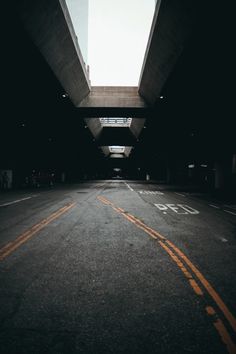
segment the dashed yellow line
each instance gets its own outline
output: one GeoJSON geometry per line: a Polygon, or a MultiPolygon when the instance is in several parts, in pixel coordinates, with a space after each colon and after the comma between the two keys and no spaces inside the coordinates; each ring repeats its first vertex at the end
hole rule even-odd
{"type": "Polygon", "coordinates": [[[14,241],[10,242],[0,249],[0,261],[2,261],[13,252],[30,239],[38,232],[54,220],[58,218],[63,214],[75,206],[76,203],[71,203],[53,213],[49,216],[26,231],[16,238],[14,241]]]}
{"type": "Polygon", "coordinates": [[[203,275],[182,251],[171,242],[167,241],[166,243],[174,249],[177,254],[181,257],[193,272],[205,288],[209,294],[214,300],[223,313],[225,317],[226,317],[234,331],[236,332],[236,319],[230,311],[219,295],[203,275]]]}
{"type": "MultiPolygon", "coordinates": [[[[116,206],[112,202],[101,196],[96,197],[103,203],[110,206],[117,212],[148,234],[153,238],[157,240],[160,245],[168,254],[181,270],[185,276],[188,280],[190,285],[194,291],[199,297],[204,295],[202,290],[195,280],[191,274],[187,269],[183,263],[183,260],[191,271],[204,287],[210,296],[215,302],[226,318],[234,331],[236,332],[236,319],[223,301],[219,295],[212,286],[206,279],[203,275],[183,252],[170,241],[165,237],[155,230],[148,226],[143,222],[131,214],[126,212],[122,209],[116,206]]],[[[236,347],[222,321],[218,318],[215,310],[211,306],[207,306],[206,309],[208,315],[214,315],[217,317],[214,323],[214,325],[222,340],[226,345],[227,349],[230,354],[236,354],[236,347]]]]}
{"type": "Polygon", "coordinates": [[[202,290],[201,289],[196,282],[192,277],[192,276],[187,270],[183,264],[180,260],[163,242],[159,241],[159,243],[166,251],[175,262],[187,278],[189,281],[189,283],[192,288],[196,294],[202,296],[203,294],[202,290]]]}
{"type": "Polygon", "coordinates": [[[235,354],[236,352],[236,346],[229,335],[228,332],[221,319],[219,319],[216,312],[212,306],[207,306],[206,309],[207,314],[214,317],[214,321],[213,324],[220,336],[222,340],[225,344],[229,353],[231,354],[235,354]]]}

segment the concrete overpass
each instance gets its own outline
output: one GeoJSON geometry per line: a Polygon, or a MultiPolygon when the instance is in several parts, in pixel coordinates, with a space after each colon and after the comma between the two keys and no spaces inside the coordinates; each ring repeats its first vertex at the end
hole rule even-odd
{"type": "MultiPolygon", "coordinates": [[[[205,15],[200,10],[200,4],[196,1],[157,1],[156,9],[138,87],[132,88],[91,87],[87,72],[66,6],[65,1],[57,0],[34,2],[27,0],[21,0],[14,3],[23,24],[33,42],[50,67],[69,99],[73,104],[73,115],[78,117],[77,126],[88,125],[91,129],[92,144],[89,134],[84,132],[83,144],[88,141],[88,145],[97,148],[114,144],[119,142],[120,145],[134,147],[130,156],[136,156],[137,160],[143,159],[147,160],[156,152],[161,155],[160,159],[167,161],[166,164],[171,166],[176,159],[174,155],[179,150],[178,156],[184,156],[180,163],[184,164],[198,156],[199,164],[210,156],[217,177],[215,182],[217,186],[225,185],[225,181],[232,172],[232,155],[235,151],[231,135],[230,123],[225,124],[223,129],[219,126],[214,131],[217,135],[212,134],[212,127],[215,123],[209,108],[204,116],[199,109],[198,115],[189,123],[188,119],[189,113],[185,113],[186,119],[182,120],[178,105],[182,98],[180,94],[178,85],[183,81],[181,75],[184,71],[184,59],[185,65],[190,51],[199,56],[207,51],[217,29],[217,24],[213,25],[211,37],[206,40],[205,50],[193,49],[197,45],[201,48],[198,42],[199,33],[203,34],[199,42],[204,41],[206,29],[211,28],[207,25],[211,11],[210,6],[205,17],[205,27],[201,28],[197,21],[205,15]],[[123,129],[103,128],[101,135],[96,135],[93,131],[100,127],[97,119],[102,117],[130,117],[134,118],[132,128],[123,129]],[[172,99],[173,109],[165,108],[165,103],[159,98],[170,88],[172,81],[177,83],[174,87],[176,99],[172,99]],[[224,148],[227,153],[227,163],[222,154],[218,141],[224,132],[227,137],[224,148]],[[194,147],[194,140],[198,136],[196,131],[203,135],[204,139],[199,138],[197,147],[194,147]],[[146,120],[147,129],[139,129],[138,124],[144,126],[140,118],[146,120]],[[227,165],[227,177],[222,177],[221,170],[227,165]],[[191,153],[186,151],[186,146],[191,149],[191,153]],[[85,117],[91,121],[84,122],[85,117]],[[207,115],[208,126],[205,125],[207,115]],[[135,130],[140,133],[134,135],[135,130]],[[156,142],[158,138],[158,149],[156,142]],[[174,145],[178,147],[173,149],[174,145]]],[[[199,77],[199,85],[194,92],[198,94],[204,87],[201,80],[201,69],[197,70],[199,62],[191,66],[191,72],[189,76],[196,72],[192,85],[192,89],[199,77]]],[[[215,56],[208,67],[219,58],[221,53],[217,52],[219,56],[215,56]]],[[[190,114],[195,115],[194,110],[189,103],[190,114]]],[[[197,95],[196,95],[197,105],[202,106],[197,95]]],[[[167,170],[175,170],[172,174],[176,175],[176,166],[167,170]]],[[[190,101],[194,106],[195,102],[192,97],[190,101]]],[[[214,105],[213,98],[210,107],[214,105]]],[[[183,92],[188,95],[187,89],[183,92]]],[[[186,107],[186,102],[181,107],[186,107]]]]}
{"type": "Polygon", "coordinates": [[[141,109],[155,104],[160,96],[163,87],[169,75],[173,69],[184,47],[185,42],[191,32],[192,26],[196,13],[196,2],[183,1],[179,0],[174,2],[170,0],[163,1],[163,5],[160,0],[157,3],[151,30],[140,79],[140,83],[138,88],[117,87],[90,87],[88,77],[78,43],[66,4],[65,0],[43,0],[38,3],[27,0],[22,0],[17,2],[19,12],[25,27],[50,66],[71,100],[77,108],[126,108],[141,109]]]}
{"type": "MultiPolygon", "coordinates": [[[[157,2],[156,8],[140,80],[140,87],[90,87],[88,76],[66,4],[64,0],[43,1],[38,4],[25,0],[18,3],[19,13],[26,29],[64,88],[66,93],[81,114],[87,117],[93,118],[99,115],[105,116],[123,116],[127,114],[133,117],[142,117],[148,119],[152,106],[157,103],[160,93],[182,50],[191,29],[194,6],[182,1],[175,2],[167,1],[161,5],[161,1],[157,2]]],[[[144,120],[140,121],[134,118],[131,129],[121,129],[119,135],[116,128],[116,135],[111,133],[114,129],[106,129],[106,138],[100,141],[100,145],[113,145],[123,141],[123,146],[134,146],[134,139],[137,139],[144,124],[144,120]]],[[[94,133],[98,125],[98,120],[90,119],[88,125],[96,139],[102,135],[94,133]]]]}
{"type": "MultiPolygon", "coordinates": [[[[70,41],[74,61],[69,65],[70,58],[64,58],[63,41],[58,45],[58,67],[50,66],[41,53],[53,56],[53,51],[39,50],[23,29],[14,11],[2,11],[2,22],[6,19],[1,45],[3,62],[1,80],[2,91],[0,137],[0,245],[1,319],[0,352],[13,354],[26,353],[76,354],[85,353],[187,354],[212,353],[216,354],[235,353],[236,284],[234,280],[236,252],[235,232],[236,228],[236,146],[234,120],[235,101],[231,83],[235,61],[231,62],[234,32],[229,29],[233,22],[228,15],[235,15],[220,1],[206,1],[195,29],[163,87],[152,91],[156,81],[150,82],[150,94],[145,97],[146,107],[129,108],[105,107],[76,107],[89,99],[87,89],[77,92],[79,81],[66,89],[65,84],[70,84],[70,68],[74,67],[76,76],[82,63],[78,61],[69,36],[65,36],[65,42],[70,41]],[[6,180],[1,180],[3,171],[13,173],[13,190],[6,190],[6,180]],[[129,139],[135,141],[133,148],[121,144],[129,139]],[[121,139],[119,146],[113,145],[116,137],[121,139]],[[110,127],[112,113],[116,126],[110,127]],[[45,183],[39,187],[35,178],[45,183]],[[164,98],[159,101],[160,89],[164,98]],[[68,63],[64,70],[59,66],[68,63]]],[[[60,7],[49,20],[46,9],[55,0],[27,3],[45,9],[46,22],[55,29],[57,15],[63,19],[60,7]]],[[[52,32],[45,32],[44,46],[52,32]]],[[[57,30],[52,36],[57,40],[60,36],[57,30]]],[[[38,21],[35,13],[31,22],[38,21]]],[[[2,6],[11,4],[5,0],[2,6]]]]}

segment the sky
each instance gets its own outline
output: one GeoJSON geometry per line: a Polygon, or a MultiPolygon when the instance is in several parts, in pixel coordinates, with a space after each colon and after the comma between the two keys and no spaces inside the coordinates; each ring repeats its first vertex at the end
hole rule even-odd
{"type": "Polygon", "coordinates": [[[153,17],[155,5],[155,0],[89,0],[88,46],[88,64],[90,68],[90,78],[92,86],[138,86],[139,77],[141,72],[142,65],[153,17]]]}

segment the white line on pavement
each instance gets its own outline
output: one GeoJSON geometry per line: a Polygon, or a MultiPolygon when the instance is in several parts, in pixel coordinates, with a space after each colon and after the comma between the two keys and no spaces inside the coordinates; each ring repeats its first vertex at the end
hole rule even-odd
{"type": "Polygon", "coordinates": [[[220,237],[220,240],[223,242],[228,242],[228,240],[222,237],[220,237]]]}
{"type": "Polygon", "coordinates": [[[221,208],[217,206],[212,204],[210,204],[208,205],[214,208],[219,209],[221,208]]]}
{"type": "Polygon", "coordinates": [[[187,197],[185,195],[180,193],[174,192],[176,195],[181,195],[179,196],[187,197]]]}
{"type": "Polygon", "coordinates": [[[226,210],[222,210],[224,211],[231,214],[236,216],[236,213],[226,210]]]}
{"type": "Polygon", "coordinates": [[[36,195],[28,197],[27,197],[20,199],[10,202],[6,203],[0,205],[0,207],[2,207],[10,205],[21,202],[22,201],[30,199],[34,197],[36,197],[36,195]]]}
{"type": "Polygon", "coordinates": [[[124,182],[127,187],[132,191],[134,191],[132,187],[130,187],[130,185],[128,183],[124,182]]]}

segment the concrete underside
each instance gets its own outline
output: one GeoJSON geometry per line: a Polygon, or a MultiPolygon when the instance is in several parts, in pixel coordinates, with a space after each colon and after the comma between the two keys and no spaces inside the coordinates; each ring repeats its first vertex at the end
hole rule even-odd
{"type": "Polygon", "coordinates": [[[91,88],[87,75],[85,66],[65,0],[37,1],[19,0],[17,6],[20,16],[25,27],[36,45],[73,103],[78,109],[78,113],[85,117],[99,117],[104,112],[103,116],[124,116],[130,111],[137,117],[145,117],[149,106],[155,105],[165,84],[177,61],[191,32],[196,12],[196,1],[181,0],[171,1],[173,0],[158,1],[156,7],[152,26],[141,73],[139,87],[99,87],[95,86],[91,88]]]}
{"type": "Polygon", "coordinates": [[[130,146],[134,146],[142,130],[145,123],[145,119],[141,118],[132,118],[130,127],[103,127],[101,122],[99,118],[85,118],[86,124],[94,138],[96,139],[98,146],[108,146],[115,145],[130,146]]]}
{"type": "Polygon", "coordinates": [[[117,158],[125,158],[129,157],[130,154],[132,150],[132,147],[130,146],[125,146],[124,151],[124,153],[120,154],[115,153],[111,153],[109,146],[101,146],[101,149],[106,157],[110,156],[112,158],[116,158],[117,156],[115,155],[121,155],[117,158]]]}
{"type": "Polygon", "coordinates": [[[82,107],[84,108],[77,108],[78,117],[81,118],[85,118],[106,117],[130,117],[141,118],[145,118],[154,114],[154,110],[150,107],[140,108],[135,108],[107,107],[86,107],[88,108],[82,107]]]}
{"type": "Polygon", "coordinates": [[[138,93],[138,87],[126,87],[106,86],[108,87],[102,86],[93,86],[89,95],[77,106],[80,108],[92,108],[90,107],[97,108],[101,107],[104,108],[145,108],[147,103],[143,100],[138,93]]]}
{"type": "Polygon", "coordinates": [[[90,90],[90,85],[88,80],[85,66],[66,4],[64,0],[42,0],[38,1],[24,0],[19,0],[16,5],[21,19],[25,28],[54,73],[71,100],[76,107],[81,100],[89,94],[90,90]]]}
{"type": "Polygon", "coordinates": [[[19,14],[27,31],[59,81],[75,107],[79,118],[85,118],[87,125],[96,141],[97,146],[107,146],[111,145],[134,146],[143,128],[145,120],[156,119],[155,108],[162,90],[178,59],[191,32],[196,13],[196,1],[182,0],[174,0],[157,1],[155,13],[147,47],[140,79],[139,87],[90,86],[85,66],[65,0],[43,0],[39,1],[19,0],[17,4],[19,14]],[[129,128],[102,128],[99,117],[128,117],[135,118],[129,128]]]}
{"type": "Polygon", "coordinates": [[[166,82],[176,63],[184,48],[184,46],[191,33],[193,25],[195,21],[197,8],[196,5],[196,1],[182,0],[168,0],[162,1],[158,0],[157,3],[151,30],[145,56],[143,66],[141,73],[138,92],[145,100],[148,104],[153,105],[156,103],[166,82]]]}

